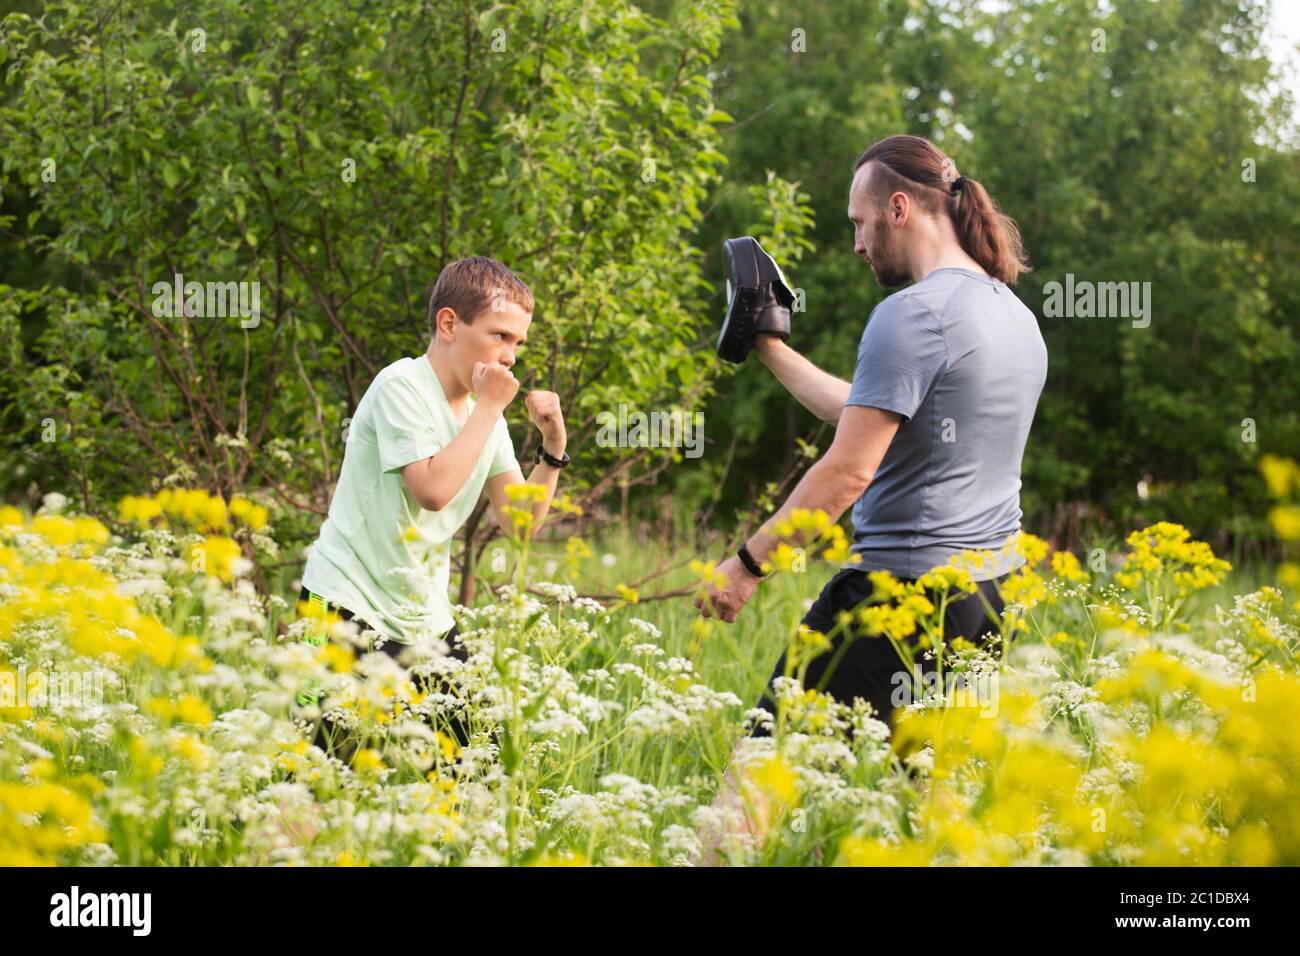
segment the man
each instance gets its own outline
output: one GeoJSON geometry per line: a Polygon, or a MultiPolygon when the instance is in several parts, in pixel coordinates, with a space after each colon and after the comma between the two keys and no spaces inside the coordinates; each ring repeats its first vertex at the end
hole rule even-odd
{"type": "MultiPolygon", "coordinates": [[[[966,549],[999,549],[1020,526],[1020,467],[1026,440],[1046,375],[1047,353],[1034,315],[1007,288],[1027,268],[1017,228],[975,180],[957,175],[954,164],[927,139],[894,135],[871,146],[855,161],[847,214],[854,227],[854,252],[868,262],[882,288],[910,287],[886,297],[873,311],[862,336],[852,383],[822,371],[791,348],[779,334],[764,334],[756,327],[752,349],[806,408],[837,427],[831,447],[808,471],[781,508],[718,570],[726,581],[696,605],[730,623],[759,587],[761,564],[778,541],[774,528],[798,508],[823,510],[836,521],[851,504],[854,529],[851,559],[824,588],[802,623],[825,634],[834,629],[837,615],[872,597],[869,570],[883,569],[908,582],[966,549]]],[[[831,651],[812,661],[805,682],[850,705],[857,696],[870,702],[882,721],[891,719],[896,676],[902,665],[888,641],[866,637],[851,641],[832,672],[825,673],[845,635],[835,636],[831,651]]],[[[975,639],[996,626],[976,595],[964,596],[949,607],[944,636],[975,639]]],[[[1002,609],[995,585],[1025,559],[1012,554],[972,575],[997,612],[1002,609]]],[[[729,771],[721,805],[736,804],[735,778],[729,771]]],[[[770,683],[758,706],[774,714],[770,683]]],[[[784,653],[771,678],[784,673],[784,653]]],[[[751,732],[769,733],[766,722],[751,732]]]]}
{"type": "MultiPolygon", "coordinates": [[[[356,620],[383,636],[380,648],[395,658],[419,636],[440,637],[458,659],[466,659],[449,603],[450,542],[486,492],[499,524],[508,526],[506,486],[524,482],[503,415],[520,385],[510,370],[527,339],[534,302],[530,289],[503,264],[487,257],[472,257],[448,264],[438,277],[429,304],[430,342],[424,355],[401,358],[380,371],[363,396],[349,425],[343,464],[327,517],[305,565],[301,599],[333,610],[346,620],[356,620]]],[[[543,437],[528,481],[546,488],[545,496],[531,505],[536,523],[548,512],[560,469],[567,463],[565,423],[556,394],[535,389],[526,396],[527,411],[543,437]]]]}

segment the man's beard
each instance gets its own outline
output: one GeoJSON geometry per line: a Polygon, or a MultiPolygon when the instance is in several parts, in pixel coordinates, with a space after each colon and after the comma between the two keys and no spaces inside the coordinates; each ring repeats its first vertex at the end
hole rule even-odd
{"type": "Polygon", "coordinates": [[[908,264],[891,242],[891,235],[887,223],[882,218],[877,220],[874,230],[874,241],[868,259],[878,284],[885,289],[897,288],[911,282],[912,278],[908,264]]]}

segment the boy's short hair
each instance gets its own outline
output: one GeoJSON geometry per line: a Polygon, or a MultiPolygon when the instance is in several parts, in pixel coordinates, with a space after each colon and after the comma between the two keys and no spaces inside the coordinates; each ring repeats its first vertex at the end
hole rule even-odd
{"type": "Polygon", "coordinates": [[[428,317],[430,335],[436,334],[434,318],[442,308],[452,308],[463,322],[470,325],[477,315],[495,303],[513,302],[531,314],[534,307],[534,297],[529,287],[505,265],[490,257],[473,256],[454,261],[443,268],[433,288],[429,304],[428,317]]]}

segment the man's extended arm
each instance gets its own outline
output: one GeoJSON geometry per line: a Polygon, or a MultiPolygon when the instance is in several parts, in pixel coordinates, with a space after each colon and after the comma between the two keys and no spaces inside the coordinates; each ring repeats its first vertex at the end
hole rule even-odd
{"type": "Polygon", "coordinates": [[[791,517],[794,509],[824,510],[834,523],[869,485],[897,430],[901,418],[895,413],[865,406],[849,406],[836,432],[835,438],[825,455],[811,466],[786,501],[747,542],[748,551],[760,564],[779,541],[775,528],[782,521],[791,517]]]}
{"type": "Polygon", "coordinates": [[[833,424],[838,422],[852,384],[822,370],[779,338],[769,335],[758,335],[755,341],[755,350],[761,360],[801,404],[820,419],[833,424]]]}
{"type": "MultiPolygon", "coordinates": [[[[872,407],[847,405],[837,426],[835,439],[825,455],[811,467],[782,506],[746,544],[754,560],[761,564],[778,543],[777,524],[791,516],[795,508],[825,511],[834,522],[872,481],[901,421],[900,414],[872,407]]],[[[695,604],[705,616],[715,615],[729,623],[734,621],[738,612],[753,594],[759,579],[750,574],[736,555],[724,561],[716,569],[722,581],[710,583],[707,594],[698,595],[695,604]]]]}

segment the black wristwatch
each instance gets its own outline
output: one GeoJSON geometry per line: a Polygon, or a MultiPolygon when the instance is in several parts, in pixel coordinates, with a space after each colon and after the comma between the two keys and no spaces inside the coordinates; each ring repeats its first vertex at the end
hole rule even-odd
{"type": "Polygon", "coordinates": [[[746,543],[742,543],[737,553],[737,555],[743,565],[750,574],[758,578],[762,578],[766,576],[762,570],[760,565],[755,560],[749,551],[746,543]]]}
{"type": "Polygon", "coordinates": [[[568,464],[571,460],[570,456],[565,451],[562,458],[556,458],[545,451],[543,445],[539,443],[534,461],[538,463],[543,461],[555,468],[562,468],[568,464]]]}

